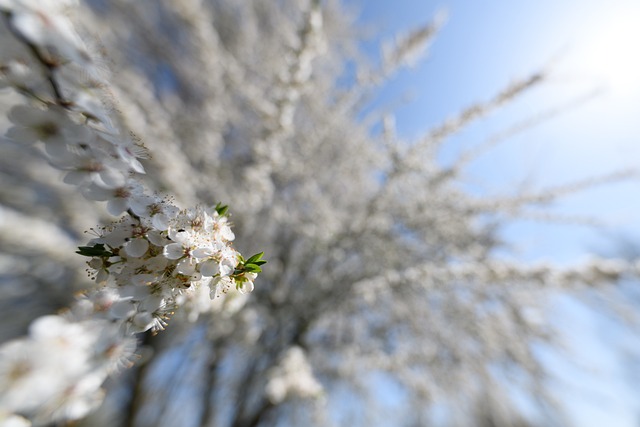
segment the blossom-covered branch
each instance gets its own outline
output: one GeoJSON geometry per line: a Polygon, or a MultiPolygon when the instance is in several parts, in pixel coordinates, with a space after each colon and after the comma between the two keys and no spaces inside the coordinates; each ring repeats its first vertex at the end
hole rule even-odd
{"type": "Polygon", "coordinates": [[[253,291],[253,282],[265,261],[261,253],[245,259],[230,245],[235,237],[231,229],[226,205],[181,209],[168,198],[151,193],[140,179],[145,172],[140,160],[146,156],[146,149],[128,133],[115,109],[105,101],[109,84],[91,51],[75,31],[66,14],[75,1],[2,0],[0,4],[2,22],[0,29],[0,84],[23,95],[21,103],[13,106],[8,115],[11,125],[5,136],[19,144],[42,144],[45,156],[52,166],[64,172],[64,182],[73,185],[89,200],[104,201],[110,214],[123,217],[110,225],[91,230],[95,237],[77,251],[88,258],[89,273],[95,284],[66,313],[42,317],[33,322],[28,337],[11,341],[0,347],[0,420],[33,425],[83,417],[101,402],[101,386],[107,376],[132,361],[136,343],[134,334],[150,330],[156,332],[163,329],[169,316],[200,294],[205,293],[213,299],[234,290],[244,293],[253,291]]]}

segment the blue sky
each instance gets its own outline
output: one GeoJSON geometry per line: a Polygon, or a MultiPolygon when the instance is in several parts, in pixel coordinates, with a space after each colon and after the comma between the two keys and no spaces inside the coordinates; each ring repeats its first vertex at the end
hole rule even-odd
{"type": "MultiPolygon", "coordinates": [[[[484,1],[348,0],[360,10],[360,21],[373,27],[380,36],[364,46],[372,52],[377,43],[403,29],[412,28],[431,19],[438,10],[447,10],[448,20],[430,50],[428,58],[413,69],[401,72],[382,92],[374,105],[384,107],[402,101],[395,110],[399,134],[408,139],[415,138],[431,126],[473,102],[488,99],[507,83],[552,63],[549,82],[512,105],[464,131],[443,154],[444,161],[461,148],[481,141],[487,136],[527,117],[595,91],[600,92],[597,97],[535,128],[513,138],[478,161],[470,171],[469,186],[480,191],[516,192],[519,184],[526,181],[532,188],[541,188],[630,168],[640,168],[640,56],[637,45],[640,40],[640,2],[627,0],[598,1],[592,0],[484,1]]],[[[638,426],[640,401],[624,381],[626,373],[617,348],[638,337],[621,332],[620,326],[571,299],[559,298],[553,315],[567,339],[570,351],[581,356],[565,358],[549,355],[549,366],[559,375],[557,390],[576,426],[638,426]]],[[[602,186],[570,196],[550,209],[560,214],[599,218],[605,225],[598,228],[574,225],[519,221],[505,229],[505,237],[516,244],[516,251],[509,255],[528,261],[551,261],[562,265],[578,262],[591,254],[608,254],[616,247],[611,238],[622,236],[640,241],[640,179],[602,186]]]]}
{"type": "MultiPolygon", "coordinates": [[[[535,187],[563,183],[637,166],[640,154],[640,80],[640,57],[634,58],[634,40],[639,40],[640,3],[620,0],[607,2],[567,0],[560,2],[547,0],[532,2],[516,1],[450,2],[359,0],[348,3],[360,4],[361,20],[380,29],[381,38],[390,38],[397,30],[414,27],[428,20],[439,10],[446,10],[450,17],[432,47],[428,58],[412,70],[403,71],[386,87],[378,101],[383,106],[410,97],[413,101],[402,103],[396,110],[400,135],[410,139],[472,102],[488,99],[508,82],[531,73],[553,61],[552,73],[548,84],[494,115],[467,130],[451,144],[451,153],[468,143],[477,143],[490,134],[529,116],[599,90],[598,97],[548,122],[509,141],[480,160],[471,171],[470,182],[482,189],[513,191],[514,184],[526,180],[535,187]]],[[[617,233],[640,233],[640,205],[634,196],[640,193],[640,181],[630,182],[598,188],[570,197],[558,205],[557,211],[567,215],[589,215],[605,220],[607,227],[601,229],[573,226],[532,223],[518,223],[506,231],[519,242],[519,256],[528,260],[550,259],[562,263],[573,262],[586,252],[606,250],[606,239],[617,233]]],[[[367,47],[373,47],[380,39],[374,39],[367,47]]]]}

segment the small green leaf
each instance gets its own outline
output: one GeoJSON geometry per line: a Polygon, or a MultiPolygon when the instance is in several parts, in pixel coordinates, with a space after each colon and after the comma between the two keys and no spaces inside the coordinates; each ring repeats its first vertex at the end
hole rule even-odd
{"type": "Polygon", "coordinates": [[[228,205],[222,205],[220,201],[215,207],[215,209],[220,216],[224,216],[227,214],[228,210],[228,205]]]}
{"type": "Polygon", "coordinates": [[[255,263],[259,261],[261,261],[262,257],[264,254],[264,252],[260,252],[252,256],[248,259],[247,258],[246,264],[250,264],[255,263]]]}
{"type": "Polygon", "coordinates": [[[115,255],[111,251],[105,250],[104,244],[96,244],[93,246],[84,246],[78,247],[79,250],[75,252],[83,256],[92,257],[111,257],[115,255]]]}
{"type": "Polygon", "coordinates": [[[244,271],[256,273],[258,273],[262,272],[262,268],[257,265],[253,264],[246,264],[244,267],[244,271]]]}

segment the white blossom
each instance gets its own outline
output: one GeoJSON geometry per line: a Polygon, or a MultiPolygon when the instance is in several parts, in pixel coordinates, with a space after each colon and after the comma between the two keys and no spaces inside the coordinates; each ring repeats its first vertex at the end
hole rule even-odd
{"type": "MultiPolygon", "coordinates": [[[[92,231],[97,236],[78,252],[91,258],[87,265],[96,287],[85,292],[65,314],[40,317],[31,324],[28,336],[0,345],[0,419],[4,425],[35,424],[81,419],[99,406],[104,396],[101,387],[108,375],[131,365],[136,344],[134,333],[163,330],[170,315],[191,299],[188,294],[209,294],[218,288],[208,286],[212,275],[224,275],[230,290],[237,279],[243,281],[242,292],[252,291],[255,274],[237,268],[239,255],[230,245],[234,237],[226,218],[213,208],[181,209],[165,198],[152,194],[138,179],[145,171],[140,159],[148,157],[145,149],[134,142],[120,117],[103,102],[109,82],[98,73],[91,56],[66,14],[76,1],[0,0],[0,9],[5,19],[0,29],[0,85],[12,87],[26,98],[27,103],[13,106],[7,115],[12,125],[5,134],[12,142],[26,146],[41,143],[49,163],[65,173],[63,181],[74,186],[89,200],[106,202],[107,211],[113,215],[126,215],[111,225],[92,231]],[[204,279],[200,271],[201,263],[214,260],[219,270],[204,279]]],[[[199,303],[189,307],[189,317],[193,320],[211,308],[199,303]]]]}

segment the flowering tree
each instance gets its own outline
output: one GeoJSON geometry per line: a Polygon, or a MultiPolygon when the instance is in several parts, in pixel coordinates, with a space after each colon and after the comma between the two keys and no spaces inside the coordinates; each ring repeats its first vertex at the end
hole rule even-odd
{"type": "MultiPolygon", "coordinates": [[[[370,403],[385,398],[375,387],[376,381],[395,387],[418,409],[453,395],[471,403],[488,384],[499,388],[504,372],[517,372],[524,386],[542,392],[545,374],[533,346],[554,341],[552,330],[541,319],[544,296],[553,290],[610,284],[635,271],[633,264],[600,260],[572,269],[514,264],[495,258],[500,225],[566,193],[594,183],[594,179],[535,193],[480,197],[461,190],[457,184],[466,166],[489,146],[536,121],[526,121],[463,155],[449,167],[438,163],[436,154],[453,134],[544,81],[543,71],[509,84],[493,98],[467,108],[411,143],[398,139],[390,114],[359,119],[365,100],[400,67],[413,61],[437,33],[439,19],[386,45],[381,66],[371,66],[359,56],[351,20],[338,2],[309,0],[252,1],[92,1],[75,8],[72,1],[1,0],[0,69],[7,131],[2,145],[3,213],[13,223],[3,231],[7,272],[2,284],[7,299],[0,351],[0,417],[17,425],[39,425],[71,419],[92,426],[230,426],[340,424],[338,402],[345,394],[358,403],[351,422],[366,425],[377,416],[370,403]],[[264,263],[262,252],[244,259],[230,244],[235,239],[239,247],[267,253],[269,263],[253,293],[253,281],[264,263]],[[73,257],[79,231],[100,223],[108,224],[94,229],[73,257]],[[84,256],[88,261],[90,281],[76,274],[84,256]],[[150,338],[149,331],[162,330],[173,313],[176,318],[166,332],[150,338]],[[370,126],[381,122],[384,132],[374,135],[370,126]],[[113,375],[105,399],[102,390],[106,378],[113,375]],[[63,186],[53,171],[63,171],[63,186]],[[136,350],[136,336],[146,344],[136,350]],[[123,217],[111,223],[108,214],[123,217]]],[[[403,421],[419,423],[419,410],[403,421]]]]}

